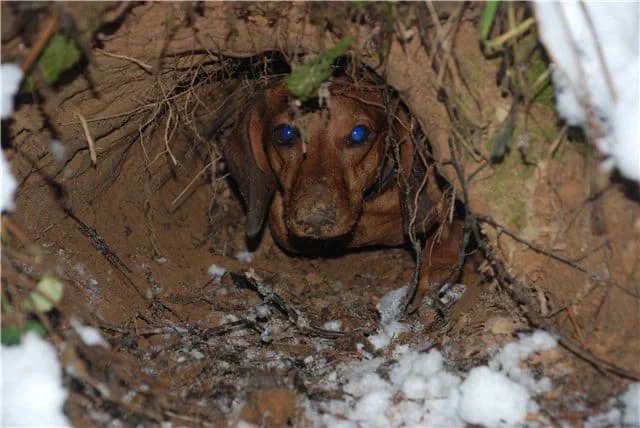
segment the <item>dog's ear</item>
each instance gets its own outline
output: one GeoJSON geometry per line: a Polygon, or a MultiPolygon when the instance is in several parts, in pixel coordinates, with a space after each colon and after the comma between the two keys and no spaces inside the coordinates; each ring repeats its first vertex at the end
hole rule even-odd
{"type": "Polygon", "coordinates": [[[395,114],[397,118],[394,125],[394,132],[396,140],[400,145],[400,157],[399,162],[403,175],[400,179],[400,183],[402,198],[401,202],[405,232],[408,235],[411,228],[418,235],[426,233],[431,226],[439,220],[434,198],[437,194],[437,183],[435,183],[432,167],[425,164],[427,154],[420,151],[425,151],[425,143],[420,144],[411,126],[411,120],[408,114],[402,110],[395,114]]]}
{"type": "Polygon", "coordinates": [[[246,232],[249,237],[255,237],[261,229],[276,187],[276,181],[266,156],[263,143],[266,108],[266,101],[264,97],[256,97],[251,103],[249,108],[242,113],[235,129],[228,139],[222,150],[229,172],[236,183],[247,206],[247,219],[246,232]]]}

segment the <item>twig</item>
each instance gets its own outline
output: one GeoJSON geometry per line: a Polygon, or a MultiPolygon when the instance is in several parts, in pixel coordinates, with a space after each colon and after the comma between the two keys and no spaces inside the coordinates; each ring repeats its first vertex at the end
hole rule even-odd
{"type": "Polygon", "coordinates": [[[326,338],[332,339],[343,336],[345,333],[338,331],[333,331],[311,326],[303,314],[297,310],[289,307],[282,298],[269,287],[263,284],[262,280],[258,276],[253,269],[249,269],[249,271],[243,274],[231,272],[230,274],[233,281],[239,288],[246,288],[258,293],[262,297],[265,302],[272,304],[279,310],[288,317],[290,322],[300,329],[314,335],[326,338]]]}
{"type": "Polygon", "coordinates": [[[569,306],[566,311],[568,316],[569,320],[573,327],[579,342],[585,348],[587,348],[586,343],[583,332],[579,325],[577,320],[575,314],[574,306],[569,306]]]}
{"type": "Polygon", "coordinates": [[[84,116],[79,111],[75,110],[73,113],[74,115],[80,122],[86,137],[90,153],[91,162],[94,167],[97,165],[97,156],[94,141],[90,133],[87,122],[84,116]]]}
{"type": "Polygon", "coordinates": [[[614,286],[629,295],[640,300],[640,294],[626,288],[610,278],[603,277],[600,273],[590,271],[579,263],[573,260],[569,259],[554,252],[541,247],[521,237],[505,228],[494,220],[489,216],[474,214],[476,220],[489,224],[497,230],[499,234],[503,233],[516,241],[525,245],[536,252],[546,255],[579,271],[587,275],[590,280],[601,283],[610,284],[614,286]]]}
{"type": "MultiPolygon", "coordinates": [[[[165,127],[164,134],[164,138],[166,150],[170,156],[173,164],[177,166],[177,161],[172,153],[170,148],[169,141],[173,134],[173,130],[169,135],[169,129],[171,122],[173,114],[173,110],[170,103],[168,103],[169,112],[165,127]]],[[[176,124],[177,127],[177,121],[176,124]]]]}
{"type": "Polygon", "coordinates": [[[10,221],[9,218],[2,214],[2,226],[8,230],[12,234],[16,237],[26,246],[31,246],[33,243],[21,229],[10,221]]]}
{"type": "Polygon", "coordinates": [[[196,180],[199,177],[210,167],[212,166],[212,162],[209,162],[201,171],[196,174],[196,175],[185,188],[174,200],[171,205],[174,205],[184,194],[192,185],[196,180]]]}
{"type": "Polygon", "coordinates": [[[535,18],[528,18],[528,19],[519,24],[516,28],[511,29],[507,32],[485,43],[485,46],[492,49],[498,47],[502,46],[507,41],[522,34],[535,24],[536,21],[535,18]]]}
{"type": "Polygon", "coordinates": [[[503,233],[515,240],[529,247],[536,252],[544,254],[556,260],[566,264],[578,270],[583,273],[589,273],[589,271],[580,264],[565,257],[543,248],[533,243],[522,238],[505,228],[490,217],[485,215],[475,214],[475,217],[478,221],[489,224],[497,230],[499,234],[503,233]]]}
{"type": "Polygon", "coordinates": [[[548,151],[548,158],[551,159],[562,141],[568,130],[568,126],[564,125],[562,129],[552,144],[548,151]]]}
{"type": "Polygon", "coordinates": [[[115,54],[107,51],[103,49],[99,49],[96,51],[106,56],[107,56],[119,59],[124,59],[132,62],[137,65],[150,74],[153,72],[153,67],[137,59],[128,56],[115,54]]]}
{"type": "Polygon", "coordinates": [[[99,235],[95,229],[88,226],[74,214],[69,209],[65,208],[64,211],[72,220],[77,223],[82,234],[89,238],[94,248],[114,267],[116,272],[120,274],[124,278],[124,282],[128,282],[143,299],[147,300],[145,294],[139,289],[130,276],[133,272],[131,270],[117,255],[108,245],[102,236],[99,235]]]}
{"type": "Polygon", "coordinates": [[[23,62],[21,67],[24,75],[27,75],[48,43],[55,33],[57,29],[59,21],[59,16],[55,6],[57,6],[52,4],[51,7],[53,10],[54,15],[40,35],[30,51],[28,56],[23,62]]]}

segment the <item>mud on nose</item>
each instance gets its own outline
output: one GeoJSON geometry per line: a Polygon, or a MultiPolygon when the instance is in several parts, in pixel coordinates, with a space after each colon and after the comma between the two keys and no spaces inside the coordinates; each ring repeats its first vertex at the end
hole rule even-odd
{"type": "Polygon", "coordinates": [[[336,212],[334,207],[322,202],[318,202],[307,209],[297,213],[296,220],[296,224],[306,231],[305,232],[316,235],[320,234],[321,230],[324,228],[330,227],[334,225],[336,221],[336,212]]]}

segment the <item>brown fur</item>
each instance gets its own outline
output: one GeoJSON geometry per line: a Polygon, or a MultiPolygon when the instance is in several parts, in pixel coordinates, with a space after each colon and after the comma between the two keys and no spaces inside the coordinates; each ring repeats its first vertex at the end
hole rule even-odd
{"type": "MultiPolygon", "coordinates": [[[[330,88],[330,107],[303,112],[297,119],[289,104],[289,98],[285,86],[281,83],[261,94],[245,112],[223,150],[230,171],[247,205],[247,235],[258,235],[268,209],[270,227],[275,240],[290,252],[305,252],[304,242],[342,238],[346,249],[376,245],[398,246],[406,242],[411,223],[419,234],[425,232],[448,215],[448,208],[432,204],[442,199],[433,177],[428,177],[427,184],[417,199],[416,195],[425,176],[433,173],[422,168],[409,131],[408,115],[399,109],[390,130],[380,92],[377,88],[354,83],[346,77],[334,78],[330,88]],[[300,141],[288,147],[278,144],[274,135],[274,127],[283,123],[302,130],[306,146],[306,154],[300,141]],[[355,125],[365,125],[373,131],[370,140],[360,146],[347,145],[347,138],[355,125]],[[396,165],[406,178],[389,169],[394,151],[388,144],[388,136],[399,144],[399,158],[396,165]],[[409,203],[404,195],[409,191],[409,203]]],[[[445,278],[450,268],[457,260],[462,228],[455,223],[446,227],[437,247],[432,246],[435,237],[429,238],[424,253],[428,258],[424,264],[422,284],[445,278]]]]}

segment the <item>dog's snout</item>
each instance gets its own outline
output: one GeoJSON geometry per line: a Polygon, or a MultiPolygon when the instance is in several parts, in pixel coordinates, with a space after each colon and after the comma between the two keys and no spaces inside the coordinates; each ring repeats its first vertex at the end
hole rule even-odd
{"type": "Polygon", "coordinates": [[[327,180],[318,179],[315,183],[308,185],[306,191],[292,202],[291,211],[292,216],[290,217],[288,222],[290,231],[296,236],[317,239],[321,239],[336,236],[345,233],[345,225],[341,224],[339,213],[344,211],[344,206],[341,212],[337,204],[338,200],[335,193],[326,184],[327,180]]]}
{"type": "Polygon", "coordinates": [[[321,202],[315,204],[307,210],[300,212],[295,222],[302,226],[309,226],[314,228],[318,228],[330,226],[334,224],[336,219],[336,213],[334,207],[321,202]]]}

